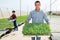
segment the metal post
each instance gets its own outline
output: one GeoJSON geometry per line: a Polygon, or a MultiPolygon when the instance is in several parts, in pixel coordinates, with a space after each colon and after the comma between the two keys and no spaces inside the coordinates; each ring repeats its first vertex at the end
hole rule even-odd
{"type": "Polygon", "coordinates": [[[4,19],[4,16],[0,7],[1,13],[1,15],[4,19]]]}
{"type": "Polygon", "coordinates": [[[29,7],[27,5],[27,17],[29,12],[29,7]]]}
{"type": "Polygon", "coordinates": [[[20,18],[21,16],[21,0],[20,1],[20,18]]]}
{"type": "Polygon", "coordinates": [[[9,14],[10,17],[10,13],[8,7],[7,10],[9,14]]]}
{"type": "Polygon", "coordinates": [[[51,17],[51,0],[50,1],[50,13],[49,11],[50,15],[50,19],[51,17]]]}
{"type": "Polygon", "coordinates": [[[50,0],[50,19],[51,17],[52,13],[51,6],[57,1],[55,0],[55,1],[51,3],[52,0],[50,0]]]}

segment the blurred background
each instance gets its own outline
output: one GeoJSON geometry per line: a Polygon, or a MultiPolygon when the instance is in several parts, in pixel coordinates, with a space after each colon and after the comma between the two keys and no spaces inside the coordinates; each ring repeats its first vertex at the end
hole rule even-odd
{"type": "MultiPolygon", "coordinates": [[[[37,0],[0,0],[0,18],[4,18],[2,17],[6,18],[7,15],[8,17],[12,14],[11,11],[14,10],[16,11],[16,15],[19,16],[24,15],[28,15],[30,11],[35,9],[35,7],[34,2],[37,0]]],[[[41,3],[41,9],[45,11],[46,12],[50,12],[58,14],[60,13],[59,10],[60,12],[60,0],[39,0],[41,3]]]]}

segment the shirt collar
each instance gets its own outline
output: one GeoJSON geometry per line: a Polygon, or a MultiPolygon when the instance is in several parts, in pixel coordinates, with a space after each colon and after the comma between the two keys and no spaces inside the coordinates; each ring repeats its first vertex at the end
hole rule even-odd
{"type": "Polygon", "coordinates": [[[41,10],[41,9],[38,11],[35,9],[36,12],[40,12],[41,10]]]}

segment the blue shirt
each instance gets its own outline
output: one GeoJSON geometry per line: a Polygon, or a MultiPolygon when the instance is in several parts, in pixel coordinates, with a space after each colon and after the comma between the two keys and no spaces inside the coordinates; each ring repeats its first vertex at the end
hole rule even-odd
{"type": "Polygon", "coordinates": [[[44,12],[42,10],[38,11],[35,10],[31,11],[28,17],[27,21],[28,23],[31,19],[32,17],[32,23],[39,23],[44,22],[44,19],[48,24],[48,19],[44,12]]]}

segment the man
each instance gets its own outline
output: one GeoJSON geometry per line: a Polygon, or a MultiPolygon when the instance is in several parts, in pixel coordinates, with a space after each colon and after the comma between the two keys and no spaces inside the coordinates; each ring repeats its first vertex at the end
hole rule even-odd
{"type": "Polygon", "coordinates": [[[40,9],[41,4],[40,1],[36,1],[35,4],[35,10],[31,11],[27,20],[28,23],[31,19],[32,17],[32,23],[39,23],[44,22],[44,20],[49,24],[48,18],[47,17],[44,12],[40,9]]]}
{"type": "Polygon", "coordinates": [[[14,27],[14,31],[17,31],[18,29],[18,27],[16,21],[16,17],[14,9],[12,12],[13,13],[11,17],[10,17],[13,21],[14,27]]]}

